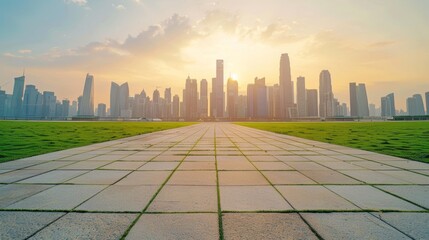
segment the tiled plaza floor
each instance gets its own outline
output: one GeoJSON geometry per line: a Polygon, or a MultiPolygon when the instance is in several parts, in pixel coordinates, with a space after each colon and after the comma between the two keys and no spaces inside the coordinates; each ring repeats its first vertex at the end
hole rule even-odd
{"type": "Polygon", "coordinates": [[[429,239],[429,164],[421,163],[360,150],[247,128],[227,123],[204,123],[196,125],[138,136],[47,154],[0,164],[0,239],[228,239],[429,239]]]}

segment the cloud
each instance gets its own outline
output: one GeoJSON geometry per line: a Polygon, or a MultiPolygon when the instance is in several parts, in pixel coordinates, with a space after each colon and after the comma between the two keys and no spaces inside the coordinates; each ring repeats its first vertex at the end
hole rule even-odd
{"type": "Polygon", "coordinates": [[[22,49],[18,51],[18,53],[23,54],[31,54],[32,52],[32,50],[28,49],[22,49]]]}
{"type": "Polygon", "coordinates": [[[117,4],[116,6],[116,4],[112,4],[113,7],[118,10],[124,10],[127,8],[125,6],[121,4],[117,4]]]}
{"type": "Polygon", "coordinates": [[[87,4],[87,0],[65,0],[66,3],[71,4],[75,4],[79,6],[85,6],[87,4]]]}

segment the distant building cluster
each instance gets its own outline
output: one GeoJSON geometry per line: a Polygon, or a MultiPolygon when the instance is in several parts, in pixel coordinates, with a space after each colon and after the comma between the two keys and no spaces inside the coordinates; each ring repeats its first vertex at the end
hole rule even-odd
{"type": "Polygon", "coordinates": [[[226,90],[224,84],[224,60],[216,60],[216,75],[212,80],[211,90],[209,94],[208,82],[205,78],[199,81],[188,76],[185,82],[182,99],[177,95],[172,96],[171,88],[166,88],[162,97],[158,88],[153,92],[152,97],[148,96],[144,90],[130,97],[129,86],[127,82],[120,84],[112,82],[110,90],[110,107],[103,103],[94,106],[94,76],[87,74],[84,85],[83,94],[75,101],[64,100],[59,101],[53,92],[46,91],[42,93],[33,85],[25,85],[25,76],[15,78],[13,93],[8,94],[0,89],[0,118],[7,119],[59,119],[78,118],[89,119],[97,117],[101,119],[128,119],[169,120],[173,121],[182,120],[190,121],[201,120],[278,120],[283,121],[301,119],[367,118],[372,117],[388,118],[400,115],[420,116],[429,115],[429,92],[425,92],[425,105],[421,94],[416,94],[406,99],[406,112],[396,110],[394,92],[381,98],[380,108],[376,108],[376,104],[369,104],[365,83],[349,83],[350,107],[336,99],[333,92],[331,73],[327,70],[321,70],[319,77],[319,89],[306,89],[305,77],[299,76],[296,81],[296,97],[295,99],[294,83],[291,78],[290,57],[285,53],[280,56],[279,77],[279,83],[267,87],[265,78],[255,77],[254,82],[247,85],[247,95],[239,95],[238,81],[228,77],[226,84],[226,90]]]}

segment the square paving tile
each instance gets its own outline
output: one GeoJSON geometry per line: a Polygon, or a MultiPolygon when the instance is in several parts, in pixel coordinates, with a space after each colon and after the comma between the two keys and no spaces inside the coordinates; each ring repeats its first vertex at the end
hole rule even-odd
{"type": "Polygon", "coordinates": [[[215,164],[215,162],[191,162],[186,161],[182,162],[177,170],[181,171],[184,170],[184,171],[189,170],[214,170],[216,169],[215,164]]]}
{"type": "Polygon", "coordinates": [[[376,210],[404,210],[402,211],[411,210],[422,210],[422,209],[412,204],[393,196],[375,188],[370,186],[325,186],[328,188],[343,197],[350,201],[358,206],[363,209],[376,210]]]}
{"type": "Polygon", "coordinates": [[[82,162],[73,163],[73,164],[62,167],[59,169],[66,170],[93,170],[105,165],[106,165],[112,162],[113,161],[80,161],[82,162]]]}
{"type": "Polygon", "coordinates": [[[268,179],[272,184],[315,184],[317,183],[297,171],[263,171],[263,173],[268,179]]]}
{"type": "Polygon", "coordinates": [[[112,184],[119,180],[128,174],[131,171],[125,171],[105,170],[94,170],[68,181],[67,183],[80,184],[112,184]]]}
{"type": "Polygon", "coordinates": [[[253,162],[253,163],[259,171],[260,170],[293,170],[291,167],[282,162],[278,161],[276,162],[253,162]]]}
{"type": "Polygon", "coordinates": [[[213,156],[187,156],[184,161],[187,162],[187,161],[192,162],[204,162],[208,161],[209,162],[213,162],[215,161],[215,157],[213,156]]]}
{"type": "Polygon", "coordinates": [[[384,174],[380,172],[369,170],[344,170],[339,172],[369,184],[409,184],[409,182],[384,174]]]}
{"type": "Polygon", "coordinates": [[[44,210],[70,210],[97,193],[102,190],[106,186],[88,185],[58,185],[51,188],[8,206],[7,209],[21,209],[44,210]]]}
{"type": "Polygon", "coordinates": [[[69,213],[39,232],[30,239],[103,239],[107,240],[112,239],[120,239],[127,229],[132,223],[137,216],[136,214],[100,213],[69,213]]]}
{"type": "Polygon", "coordinates": [[[27,169],[36,169],[51,170],[55,169],[68,165],[72,164],[72,162],[66,161],[50,161],[48,162],[36,165],[26,168],[27,169]]]}
{"type": "Polygon", "coordinates": [[[116,185],[155,185],[159,186],[162,185],[171,173],[173,171],[135,171],[125,177],[115,184],[116,185]]]}
{"type": "Polygon", "coordinates": [[[270,162],[274,161],[278,161],[278,159],[273,156],[256,156],[248,155],[247,157],[250,161],[255,162],[266,162],[266,161],[270,162]]]}
{"type": "Polygon", "coordinates": [[[159,188],[158,186],[118,186],[114,185],[107,188],[79,206],[76,210],[99,211],[115,211],[119,212],[130,211],[142,211],[159,188]]]}
{"type": "Polygon", "coordinates": [[[263,185],[269,185],[269,183],[260,172],[256,171],[219,171],[218,173],[219,181],[219,185],[223,186],[228,185],[246,185],[250,186],[263,185]]]}
{"type": "Polygon", "coordinates": [[[41,174],[31,178],[29,178],[19,182],[20,183],[38,183],[53,184],[57,184],[62,183],[70,179],[86,173],[87,171],[64,170],[63,170],[54,170],[49,172],[41,174]]]}
{"type": "Polygon", "coordinates": [[[18,170],[5,173],[1,174],[0,177],[0,183],[11,183],[15,182],[28,178],[39,175],[40,174],[49,171],[47,170],[43,170],[37,169],[39,170],[18,170]]]}
{"type": "Polygon", "coordinates": [[[100,169],[115,170],[135,170],[142,166],[145,162],[139,162],[137,161],[133,162],[121,161],[118,161],[111,163],[100,168],[100,169]]]}
{"type": "Polygon", "coordinates": [[[107,155],[99,155],[92,158],[88,159],[88,161],[106,161],[110,160],[114,161],[119,160],[122,158],[126,157],[127,155],[110,154],[105,154],[107,155]]]}
{"type": "Polygon", "coordinates": [[[367,169],[372,170],[399,170],[398,168],[386,165],[378,162],[366,161],[356,161],[354,162],[350,162],[354,165],[360,166],[367,169]]]}
{"type": "Polygon", "coordinates": [[[149,207],[147,211],[152,212],[217,212],[217,191],[215,186],[164,186],[149,207]]]}
{"type": "Polygon", "coordinates": [[[329,169],[317,163],[313,162],[286,162],[288,165],[297,170],[329,170],[329,169]]]}
{"type": "Polygon", "coordinates": [[[209,186],[216,186],[216,172],[214,171],[175,171],[172,176],[167,183],[167,185],[187,185],[196,186],[200,185],[200,186],[204,185],[209,186]]]}
{"type": "Polygon", "coordinates": [[[308,170],[306,171],[301,171],[301,173],[321,184],[360,184],[363,182],[358,181],[336,171],[328,170],[317,171],[319,170],[314,171],[312,170],[308,170]]]}
{"type": "Polygon", "coordinates": [[[267,211],[288,210],[293,209],[272,186],[220,186],[220,191],[221,205],[222,211],[267,211]]]}
{"type": "Polygon", "coordinates": [[[6,185],[0,185],[0,208],[2,208],[6,207],[11,204],[38,193],[51,187],[53,186],[51,185],[38,185],[34,184],[30,185],[16,184],[10,184],[6,185]]]}
{"type": "Polygon", "coordinates": [[[300,217],[295,213],[225,213],[222,218],[223,220],[223,231],[225,239],[241,239],[245,240],[264,239],[318,239],[315,235],[300,217]]]}
{"type": "Polygon", "coordinates": [[[415,239],[427,239],[429,235],[429,213],[373,213],[378,217],[379,217],[384,221],[412,237],[415,239]]]}
{"type": "Polygon", "coordinates": [[[191,214],[143,214],[141,217],[133,227],[126,238],[131,240],[134,239],[138,240],[143,239],[193,239],[197,240],[204,239],[210,240],[211,239],[215,240],[219,239],[218,222],[218,218],[217,214],[211,213],[195,213],[191,214]]]}
{"type": "Polygon", "coordinates": [[[5,240],[26,239],[41,229],[65,214],[60,212],[6,212],[0,212],[0,239],[5,240]]]}
{"type": "Polygon", "coordinates": [[[350,202],[334,193],[326,188],[322,186],[276,186],[276,187],[286,199],[295,209],[300,210],[359,210],[359,208],[350,202]]]}
{"type": "Polygon", "coordinates": [[[158,162],[179,162],[185,158],[185,156],[169,155],[160,155],[156,157],[151,161],[158,162]]]}
{"type": "Polygon", "coordinates": [[[159,171],[173,170],[178,166],[179,162],[149,162],[147,163],[138,169],[139,170],[161,170],[159,171]]]}
{"type": "Polygon", "coordinates": [[[251,170],[255,171],[256,169],[249,161],[239,160],[217,160],[218,170],[251,170]]]}
{"type": "Polygon", "coordinates": [[[346,162],[342,161],[336,161],[334,162],[321,162],[319,163],[331,169],[336,170],[361,170],[365,168],[346,162]]]}
{"type": "Polygon", "coordinates": [[[321,237],[325,239],[391,239],[409,239],[408,237],[384,222],[380,220],[368,213],[302,213],[302,215],[306,221],[310,224],[321,237]]]}
{"type": "Polygon", "coordinates": [[[393,194],[401,197],[415,203],[428,209],[429,209],[429,186],[405,186],[407,185],[399,186],[393,186],[389,185],[383,186],[381,185],[377,186],[377,187],[382,189],[393,194]]]}
{"type": "Polygon", "coordinates": [[[403,170],[401,171],[377,171],[379,172],[402,180],[410,183],[417,184],[429,184],[429,178],[428,176],[424,176],[420,174],[415,173],[408,171],[403,170]]]}

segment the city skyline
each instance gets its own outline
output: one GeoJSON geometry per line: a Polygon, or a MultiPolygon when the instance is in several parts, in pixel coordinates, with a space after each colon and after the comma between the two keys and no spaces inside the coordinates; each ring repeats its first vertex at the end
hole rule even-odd
{"type": "Polygon", "coordinates": [[[296,91],[290,75],[291,70],[289,57],[287,53],[281,53],[279,67],[279,83],[271,86],[266,84],[265,78],[254,77],[254,83],[247,85],[247,94],[243,95],[238,93],[238,81],[230,77],[224,85],[224,59],[216,59],[216,77],[212,79],[212,88],[210,95],[206,79],[201,80],[199,89],[197,79],[193,79],[188,75],[185,81],[185,87],[182,91],[182,102],[176,93],[172,99],[172,93],[171,88],[165,88],[163,98],[157,88],[153,92],[152,99],[146,93],[144,89],[138,94],[130,95],[128,81],[120,85],[111,81],[109,109],[105,103],[99,103],[95,109],[94,100],[94,76],[87,73],[84,84],[83,93],[74,101],[57,99],[54,92],[44,91],[42,95],[34,85],[25,85],[25,75],[14,78],[14,86],[12,94],[8,94],[0,89],[0,117],[16,119],[66,119],[71,118],[92,119],[96,116],[111,119],[148,119],[193,121],[198,119],[205,120],[275,120],[279,121],[327,119],[340,120],[345,117],[358,118],[380,117],[385,118],[408,115],[413,116],[429,115],[428,107],[429,93],[421,94],[416,93],[406,99],[406,112],[402,109],[396,109],[394,92],[381,97],[379,107],[373,103],[368,103],[368,96],[365,83],[349,82],[349,104],[339,101],[332,89],[332,80],[331,73],[326,68],[319,73],[319,89],[306,89],[305,77],[301,76],[296,79],[296,91]]]}
{"type": "MultiPolygon", "coordinates": [[[[41,89],[51,89],[54,85],[58,97],[72,99],[81,93],[81,76],[89,72],[97,77],[97,88],[100,93],[95,96],[94,103],[108,103],[110,82],[130,82],[130,92],[138,92],[144,88],[147,92],[168,87],[173,89],[173,95],[179,94],[182,87],[181,79],[189,74],[195,78],[211,80],[216,74],[211,65],[212,59],[225,59],[224,79],[231,75],[237,76],[240,95],[246,92],[247,84],[252,83],[255,76],[265,76],[267,86],[278,83],[278,55],[286,51],[291,59],[291,79],[295,81],[298,76],[305,76],[307,89],[317,89],[320,69],[329,69],[332,75],[333,91],[340,102],[348,102],[349,82],[364,82],[368,90],[368,102],[378,104],[380,97],[394,91],[397,99],[406,99],[418,90],[427,88],[428,69],[424,66],[429,60],[427,55],[429,34],[424,30],[429,17],[425,13],[429,6],[427,2],[379,1],[269,1],[264,4],[250,1],[191,1],[182,4],[160,1],[153,2],[141,1],[79,1],[67,0],[20,3],[15,1],[2,3],[0,15],[5,18],[0,27],[0,89],[12,92],[13,80],[25,67],[30,84],[36,85],[41,89]],[[110,20],[106,25],[100,26],[96,23],[108,15],[110,20]],[[52,22],[45,20],[55,16],[58,21],[52,22]]],[[[406,102],[400,101],[397,105],[397,109],[406,109],[406,102]]]]}

